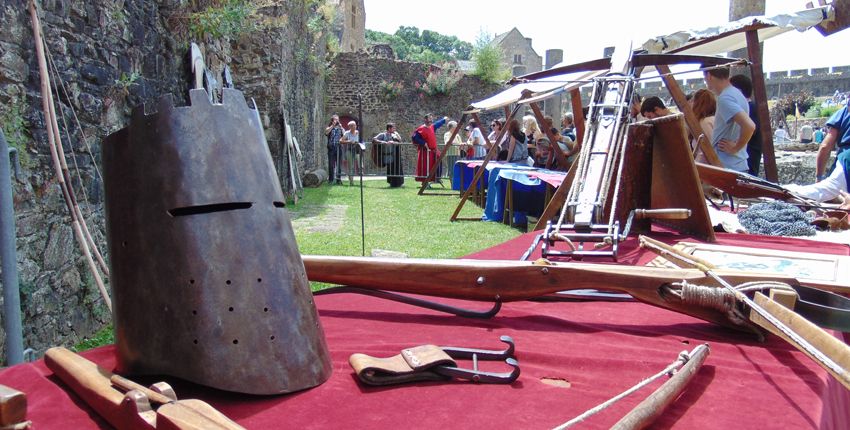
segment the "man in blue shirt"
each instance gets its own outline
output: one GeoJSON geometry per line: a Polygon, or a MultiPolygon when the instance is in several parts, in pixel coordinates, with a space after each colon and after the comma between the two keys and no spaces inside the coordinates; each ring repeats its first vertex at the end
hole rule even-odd
{"type": "Polygon", "coordinates": [[[730,84],[730,73],[728,67],[713,68],[703,65],[702,67],[705,81],[708,89],[717,95],[717,108],[715,116],[715,125],[712,136],[712,144],[717,151],[720,160],[725,168],[742,172],[746,172],[750,169],[747,162],[748,156],[746,149],[748,143],[755,130],[755,125],[749,116],[749,105],[742,92],[730,84]]]}
{"type": "Polygon", "coordinates": [[[850,147],[850,113],[847,106],[845,106],[836,112],[827,122],[828,131],[824,139],[819,148],[817,156],[816,173],[818,181],[823,179],[834,169],[834,164],[826,171],[826,165],[832,150],[837,146],[837,156],[850,147]]]}

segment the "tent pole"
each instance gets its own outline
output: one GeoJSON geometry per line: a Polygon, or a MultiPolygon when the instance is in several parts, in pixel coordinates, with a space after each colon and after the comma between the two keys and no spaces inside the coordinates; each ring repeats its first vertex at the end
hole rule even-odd
{"type": "Polygon", "coordinates": [[[751,63],[751,71],[753,87],[753,95],[754,103],[758,111],[758,117],[760,124],[762,140],[762,149],[765,177],[769,181],[774,182],[778,182],[778,174],[773,143],[773,135],[767,103],[767,98],[762,61],[762,57],[757,30],[747,30],[746,35],[748,56],[751,63]]]}

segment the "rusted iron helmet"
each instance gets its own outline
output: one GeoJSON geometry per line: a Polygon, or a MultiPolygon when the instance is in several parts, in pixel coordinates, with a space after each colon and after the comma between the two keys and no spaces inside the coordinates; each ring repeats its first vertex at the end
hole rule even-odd
{"type": "Polygon", "coordinates": [[[327,347],[301,258],[257,110],[249,108],[241,92],[224,88],[221,104],[211,104],[204,89],[190,91],[191,106],[175,107],[170,97],[161,98],[154,113],[142,106],[135,109],[129,126],[108,136],[103,146],[106,213],[117,350],[118,371],[133,374],[165,374],[223,390],[254,394],[281,394],[313,387],[329,379],[331,368],[327,347]]]}

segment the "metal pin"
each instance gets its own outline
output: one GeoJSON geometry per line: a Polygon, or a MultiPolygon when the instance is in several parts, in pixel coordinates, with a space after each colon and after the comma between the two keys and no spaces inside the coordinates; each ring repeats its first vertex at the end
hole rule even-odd
{"type": "Polygon", "coordinates": [[[485,282],[485,277],[481,276],[479,276],[476,281],[477,284],[479,285],[483,285],[485,282]]]}

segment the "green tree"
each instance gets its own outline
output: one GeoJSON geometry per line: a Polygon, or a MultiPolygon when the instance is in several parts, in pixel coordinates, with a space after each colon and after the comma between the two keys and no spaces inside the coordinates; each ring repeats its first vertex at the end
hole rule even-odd
{"type": "Polygon", "coordinates": [[[478,36],[472,56],[475,65],[473,75],[477,76],[483,80],[489,82],[498,83],[506,80],[510,78],[510,71],[502,64],[503,53],[500,47],[491,43],[492,39],[490,36],[482,32],[478,36]]]}
{"type": "Polygon", "coordinates": [[[802,116],[811,107],[815,104],[815,99],[810,91],[803,91],[788,93],[776,100],[770,113],[774,124],[785,123],[786,116],[795,115],[797,107],[802,116]]]}
{"type": "Polygon", "coordinates": [[[400,26],[394,34],[390,34],[366,29],[366,42],[371,43],[385,43],[390,45],[399,59],[435,64],[457,60],[470,60],[472,49],[472,44],[460,40],[453,36],[447,36],[431,30],[420,31],[416,26],[400,26]]]}

